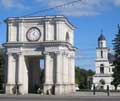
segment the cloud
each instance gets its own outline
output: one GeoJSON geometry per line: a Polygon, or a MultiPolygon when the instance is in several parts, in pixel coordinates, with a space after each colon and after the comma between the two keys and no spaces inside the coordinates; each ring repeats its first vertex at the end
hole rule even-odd
{"type": "Polygon", "coordinates": [[[115,0],[114,2],[116,6],[120,6],[120,0],[115,0]]]}
{"type": "Polygon", "coordinates": [[[2,5],[6,8],[11,8],[13,5],[13,0],[1,0],[2,5]]]}
{"type": "MultiPolygon", "coordinates": [[[[70,4],[72,5],[65,6],[61,8],[57,8],[58,13],[61,14],[69,16],[94,16],[102,14],[102,13],[110,8],[112,7],[110,6],[114,6],[118,5],[116,6],[120,5],[120,0],[82,0],[76,3],[70,4]]],[[[49,7],[53,7],[67,3],[72,1],[76,1],[74,0],[47,0],[45,1],[41,0],[36,0],[37,3],[44,3],[45,5],[45,2],[48,6],[49,7]]]]}
{"type": "Polygon", "coordinates": [[[1,4],[2,4],[4,8],[8,9],[12,8],[19,9],[23,9],[28,8],[26,6],[22,4],[19,0],[1,0],[1,4]]]}

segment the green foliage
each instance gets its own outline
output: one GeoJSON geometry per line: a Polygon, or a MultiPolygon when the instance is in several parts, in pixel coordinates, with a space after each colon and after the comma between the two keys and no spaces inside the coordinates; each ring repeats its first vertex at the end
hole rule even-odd
{"type": "Polygon", "coordinates": [[[113,64],[115,67],[113,71],[113,76],[112,74],[113,78],[113,81],[110,83],[114,85],[116,90],[117,90],[117,87],[120,83],[120,27],[118,27],[118,34],[116,34],[115,39],[114,37],[113,43],[115,55],[115,59],[113,63],[113,64]]]}
{"type": "Polygon", "coordinates": [[[5,61],[4,50],[2,49],[0,49],[0,90],[4,89],[3,88],[2,85],[3,87],[4,79],[4,75],[5,65],[5,61]]]}
{"type": "MultiPolygon", "coordinates": [[[[86,89],[91,88],[89,86],[91,85],[88,85],[93,83],[91,82],[89,82],[88,77],[91,76],[92,76],[96,73],[91,70],[80,69],[79,67],[75,67],[75,80],[76,84],[78,84],[80,89],[86,89]]],[[[41,84],[45,83],[44,82],[44,69],[41,69],[40,78],[41,84]]],[[[44,85],[41,85],[41,89],[43,86],[44,85]]]]}
{"type": "Polygon", "coordinates": [[[86,89],[90,88],[90,87],[92,83],[89,79],[89,77],[91,77],[95,74],[92,70],[88,70],[82,69],[78,67],[76,67],[75,70],[75,80],[76,84],[78,84],[80,89],[86,89]]]}

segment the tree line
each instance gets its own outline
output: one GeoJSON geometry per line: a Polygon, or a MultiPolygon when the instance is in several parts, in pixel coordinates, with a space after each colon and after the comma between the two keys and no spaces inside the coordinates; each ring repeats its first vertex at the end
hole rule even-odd
{"type": "Polygon", "coordinates": [[[1,48],[0,51],[0,92],[3,92],[3,86],[5,85],[3,85],[5,81],[5,58],[4,49],[1,48]]]}
{"type": "Polygon", "coordinates": [[[114,85],[116,91],[117,89],[117,88],[120,84],[120,27],[118,24],[118,32],[115,36],[114,40],[113,41],[113,45],[114,55],[115,59],[113,63],[113,66],[115,66],[114,70],[113,68],[113,76],[112,74],[113,78],[113,82],[112,80],[111,84],[114,85]]]}
{"type": "Polygon", "coordinates": [[[94,71],[90,69],[88,70],[81,68],[77,66],[75,68],[75,83],[78,85],[79,89],[91,89],[92,83],[92,76],[96,73],[94,71]]]}

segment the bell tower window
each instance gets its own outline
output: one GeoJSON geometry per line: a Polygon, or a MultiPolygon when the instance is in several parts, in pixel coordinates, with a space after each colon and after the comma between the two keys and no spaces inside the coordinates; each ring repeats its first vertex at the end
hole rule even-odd
{"type": "Polygon", "coordinates": [[[100,73],[103,74],[104,74],[104,65],[102,63],[100,66],[100,73]]]}
{"type": "Polygon", "coordinates": [[[103,51],[101,51],[101,58],[103,58],[103,51]]]}
{"type": "Polygon", "coordinates": [[[103,42],[100,42],[100,47],[103,47],[103,42]]]}

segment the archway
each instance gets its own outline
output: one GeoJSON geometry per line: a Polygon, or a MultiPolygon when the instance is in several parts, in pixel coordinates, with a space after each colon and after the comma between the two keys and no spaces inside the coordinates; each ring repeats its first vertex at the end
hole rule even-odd
{"type": "Polygon", "coordinates": [[[104,90],[105,81],[106,80],[102,79],[99,81],[100,85],[99,83],[100,89],[100,90],[104,90]]]}
{"type": "MultiPolygon", "coordinates": [[[[28,70],[28,92],[31,93],[37,93],[37,91],[39,88],[43,89],[43,79],[42,81],[43,77],[42,78],[41,77],[41,72],[44,72],[40,70],[42,70],[42,68],[45,69],[43,67],[41,68],[41,65],[40,64],[42,59],[44,62],[44,57],[42,56],[25,56],[26,65],[28,70]]],[[[42,75],[43,76],[43,73],[42,75]]]]}

